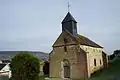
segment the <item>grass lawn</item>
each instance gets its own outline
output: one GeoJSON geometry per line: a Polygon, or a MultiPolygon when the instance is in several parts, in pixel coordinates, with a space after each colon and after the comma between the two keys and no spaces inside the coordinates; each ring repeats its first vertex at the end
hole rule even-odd
{"type": "Polygon", "coordinates": [[[90,80],[120,80],[120,59],[117,59],[116,61],[110,64],[109,64],[108,68],[105,69],[100,72],[97,73],[92,76],[90,80]]]}
{"type": "Polygon", "coordinates": [[[44,76],[40,76],[40,80],[46,80],[44,79],[45,77],[44,76]]]}

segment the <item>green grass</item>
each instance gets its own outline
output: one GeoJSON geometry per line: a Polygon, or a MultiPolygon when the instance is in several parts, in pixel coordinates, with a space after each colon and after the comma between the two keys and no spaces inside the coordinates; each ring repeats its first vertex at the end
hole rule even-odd
{"type": "Polygon", "coordinates": [[[45,77],[44,76],[40,76],[40,80],[45,80],[45,77]]]}
{"type": "Polygon", "coordinates": [[[108,68],[105,69],[100,72],[98,72],[92,76],[90,80],[120,80],[120,59],[117,59],[116,61],[110,64],[109,64],[108,68]]]}

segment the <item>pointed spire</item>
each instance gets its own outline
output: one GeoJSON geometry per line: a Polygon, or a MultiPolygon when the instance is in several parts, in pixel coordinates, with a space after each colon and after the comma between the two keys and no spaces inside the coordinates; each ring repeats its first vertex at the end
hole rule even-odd
{"type": "Polygon", "coordinates": [[[76,21],[70,13],[69,11],[64,19],[63,18],[62,25],[62,31],[66,31],[66,30],[70,32],[71,34],[76,35],[77,35],[77,22],[76,21]]]}
{"type": "Polygon", "coordinates": [[[66,22],[73,21],[77,23],[76,21],[70,13],[69,11],[66,16],[63,20],[62,23],[66,22]]]}

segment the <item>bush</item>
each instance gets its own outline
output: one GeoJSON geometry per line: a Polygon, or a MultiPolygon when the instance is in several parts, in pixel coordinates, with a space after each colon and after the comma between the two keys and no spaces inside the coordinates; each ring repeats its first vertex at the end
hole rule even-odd
{"type": "Polygon", "coordinates": [[[13,57],[11,62],[10,67],[12,75],[11,80],[39,80],[40,66],[39,60],[31,54],[30,54],[27,52],[21,52],[19,53],[15,56],[13,57]]]}

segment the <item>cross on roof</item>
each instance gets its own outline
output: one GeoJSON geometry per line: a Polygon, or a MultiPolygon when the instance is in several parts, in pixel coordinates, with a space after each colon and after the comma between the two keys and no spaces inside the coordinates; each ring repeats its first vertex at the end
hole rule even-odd
{"type": "Polygon", "coordinates": [[[70,6],[71,6],[68,0],[68,13],[70,10],[70,6]]]}

